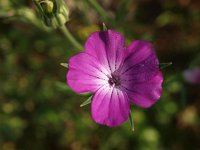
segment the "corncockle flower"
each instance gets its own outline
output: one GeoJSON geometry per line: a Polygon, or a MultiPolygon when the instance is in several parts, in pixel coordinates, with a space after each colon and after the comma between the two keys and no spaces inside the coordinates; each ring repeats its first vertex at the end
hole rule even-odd
{"type": "Polygon", "coordinates": [[[161,97],[163,77],[159,67],[159,63],[151,43],[140,40],[133,41],[128,47],[125,47],[125,39],[120,33],[110,30],[92,33],[85,44],[85,51],[74,56],[69,61],[69,70],[66,76],[68,85],[76,92],[79,93],[90,92],[95,93],[93,97],[91,106],[92,116],[95,122],[112,127],[118,126],[128,119],[130,111],[130,103],[146,108],[151,106],[161,97]]]}

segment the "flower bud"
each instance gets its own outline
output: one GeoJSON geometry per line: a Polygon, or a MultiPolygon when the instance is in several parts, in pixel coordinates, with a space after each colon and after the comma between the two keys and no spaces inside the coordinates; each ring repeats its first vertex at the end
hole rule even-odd
{"type": "Polygon", "coordinates": [[[53,10],[54,5],[52,1],[41,1],[41,3],[40,4],[45,14],[50,14],[54,11],[53,10]]]}
{"type": "Polygon", "coordinates": [[[37,8],[39,13],[41,16],[43,22],[46,26],[56,28],[61,26],[65,24],[69,19],[69,11],[66,5],[65,4],[64,0],[33,0],[37,8]]]}

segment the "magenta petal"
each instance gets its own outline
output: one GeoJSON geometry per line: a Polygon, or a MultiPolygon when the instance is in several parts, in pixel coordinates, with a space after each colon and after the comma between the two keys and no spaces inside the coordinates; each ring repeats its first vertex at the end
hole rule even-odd
{"type": "Polygon", "coordinates": [[[129,55],[125,58],[124,63],[121,70],[121,84],[122,88],[126,91],[129,97],[131,102],[142,107],[149,107],[153,105],[160,97],[162,91],[162,87],[163,77],[161,72],[160,71],[159,67],[159,63],[151,43],[139,40],[134,42],[128,47],[129,55]]]}
{"type": "Polygon", "coordinates": [[[150,80],[160,71],[159,67],[159,63],[157,58],[156,55],[152,54],[151,55],[141,62],[137,64],[135,64],[131,63],[134,62],[134,59],[130,59],[126,61],[125,62],[121,71],[121,76],[122,84],[126,84],[128,82],[129,85],[131,83],[133,85],[137,83],[141,83],[146,82],[150,80]],[[127,69],[124,69],[125,68],[127,69]]]}
{"type": "Polygon", "coordinates": [[[107,84],[107,77],[103,70],[104,68],[98,64],[96,58],[85,53],[81,53],[73,57],[69,60],[69,70],[66,77],[68,85],[75,91],[78,93],[87,92],[95,92],[100,87],[105,84],[107,84]]]}
{"type": "Polygon", "coordinates": [[[122,73],[124,71],[126,71],[131,67],[135,65],[141,64],[141,65],[145,63],[147,64],[149,62],[147,62],[150,58],[152,61],[152,57],[156,59],[153,60],[155,61],[153,62],[158,64],[158,60],[157,60],[155,52],[153,47],[151,43],[149,42],[143,41],[141,40],[137,40],[133,42],[128,46],[127,50],[128,52],[126,57],[124,61],[125,64],[122,69],[122,73]]]}
{"type": "Polygon", "coordinates": [[[128,96],[124,93],[118,89],[114,88],[110,88],[109,86],[104,86],[96,92],[95,96],[93,97],[92,104],[92,116],[95,121],[96,122],[100,124],[106,125],[111,127],[115,127],[121,124],[128,119],[130,109],[128,100],[128,96]]]}
{"type": "Polygon", "coordinates": [[[85,52],[97,58],[102,65],[107,67],[107,71],[108,70],[112,72],[116,70],[121,64],[123,60],[125,51],[125,42],[124,38],[120,33],[112,31],[113,30],[106,30],[108,31],[100,32],[96,32],[92,34],[91,35],[86,42],[85,47],[85,52]]]}
{"type": "Polygon", "coordinates": [[[127,93],[129,95],[130,101],[139,106],[146,108],[151,107],[160,97],[162,92],[162,88],[163,76],[161,72],[158,72],[152,79],[146,82],[141,83],[137,83],[133,84],[134,83],[129,82],[129,84],[123,85],[123,88],[127,93]]]}
{"type": "Polygon", "coordinates": [[[133,56],[135,60],[135,64],[144,60],[153,53],[153,54],[155,53],[154,50],[153,45],[149,42],[141,40],[136,40],[130,44],[127,49],[128,49],[129,53],[129,55],[130,53],[132,58],[133,56]]]}

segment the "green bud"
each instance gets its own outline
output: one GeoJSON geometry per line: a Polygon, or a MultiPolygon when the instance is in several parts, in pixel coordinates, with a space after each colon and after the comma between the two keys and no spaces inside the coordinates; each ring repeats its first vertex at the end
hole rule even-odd
{"type": "Polygon", "coordinates": [[[53,13],[53,9],[54,5],[52,1],[41,1],[40,4],[44,12],[44,13],[49,14],[53,13]]]}
{"type": "Polygon", "coordinates": [[[46,26],[56,28],[62,26],[68,21],[69,21],[69,11],[66,5],[65,4],[64,0],[33,0],[33,1],[37,8],[39,13],[41,16],[43,22],[46,26]]]}

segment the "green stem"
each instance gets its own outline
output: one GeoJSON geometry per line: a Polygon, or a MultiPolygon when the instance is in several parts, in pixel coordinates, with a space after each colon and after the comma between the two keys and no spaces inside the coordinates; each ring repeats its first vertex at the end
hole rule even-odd
{"type": "Polygon", "coordinates": [[[103,19],[108,20],[109,17],[107,16],[107,12],[102,8],[96,0],[88,0],[88,1],[93,7],[102,17],[103,19]]]}
{"type": "Polygon", "coordinates": [[[83,47],[82,46],[75,38],[70,32],[65,25],[61,27],[60,28],[60,29],[65,36],[73,45],[75,47],[79,50],[83,50],[83,47]]]}

